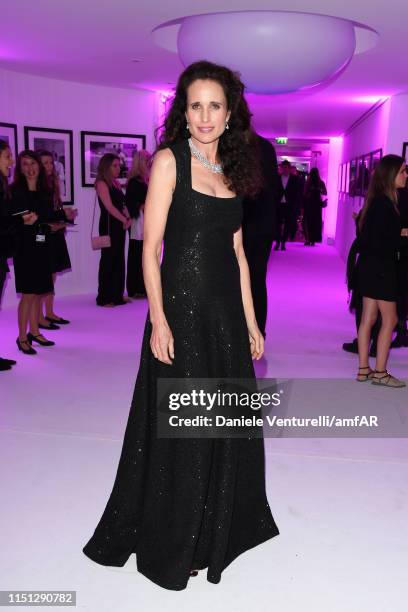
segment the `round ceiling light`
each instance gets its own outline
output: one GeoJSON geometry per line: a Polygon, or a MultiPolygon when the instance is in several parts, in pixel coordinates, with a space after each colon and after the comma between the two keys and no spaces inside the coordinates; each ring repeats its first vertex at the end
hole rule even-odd
{"type": "Polygon", "coordinates": [[[161,25],[153,31],[154,40],[166,48],[176,50],[185,66],[202,59],[225,65],[239,71],[248,91],[255,93],[276,94],[307,90],[332,80],[344,70],[356,52],[360,52],[372,45],[377,36],[374,31],[354,22],[329,16],[304,13],[272,11],[240,11],[190,16],[161,25]],[[365,37],[358,36],[359,29],[365,33],[365,37]],[[178,46],[174,49],[174,36],[178,46]],[[363,37],[364,43],[358,43],[363,37]]]}

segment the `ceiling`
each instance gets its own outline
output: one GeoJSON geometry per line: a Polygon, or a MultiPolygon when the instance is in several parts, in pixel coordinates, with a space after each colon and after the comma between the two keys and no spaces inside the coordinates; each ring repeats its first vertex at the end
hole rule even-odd
{"type": "Polygon", "coordinates": [[[343,0],[288,0],[280,3],[266,0],[198,0],[175,0],[165,3],[161,0],[64,0],[53,2],[47,0],[15,0],[7,3],[3,0],[1,20],[0,67],[12,70],[55,78],[117,87],[168,90],[173,87],[183,67],[176,55],[156,45],[151,34],[153,29],[164,22],[194,14],[235,10],[280,10],[319,13],[348,19],[366,25],[379,33],[379,42],[375,48],[355,56],[337,80],[312,94],[275,96],[248,95],[256,129],[266,136],[284,136],[302,138],[324,138],[340,135],[379,99],[408,89],[408,71],[405,65],[406,31],[406,4],[401,0],[387,0],[347,2],[343,0]]]}

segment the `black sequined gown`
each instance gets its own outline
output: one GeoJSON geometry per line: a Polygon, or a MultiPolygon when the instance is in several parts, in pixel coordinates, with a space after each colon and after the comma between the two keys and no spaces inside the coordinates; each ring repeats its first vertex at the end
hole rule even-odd
{"type": "Polygon", "coordinates": [[[271,514],[265,491],[264,443],[262,438],[242,439],[166,439],[156,437],[156,377],[255,377],[242,302],[239,267],[233,247],[233,233],[240,227],[242,215],[242,198],[219,198],[193,191],[191,184],[191,157],[188,141],[171,146],[177,165],[177,182],[168,216],[164,238],[164,252],[161,270],[164,311],[175,340],[175,357],[171,366],[157,361],[150,350],[151,323],[148,314],[145,326],[139,369],[116,478],[109,500],[94,534],[82,551],[89,557],[102,565],[123,566],[132,553],[136,553],[137,570],[154,582],[167,589],[182,590],[187,586],[190,568],[207,568],[207,581],[219,583],[222,572],[238,555],[280,533],[271,514]]]}

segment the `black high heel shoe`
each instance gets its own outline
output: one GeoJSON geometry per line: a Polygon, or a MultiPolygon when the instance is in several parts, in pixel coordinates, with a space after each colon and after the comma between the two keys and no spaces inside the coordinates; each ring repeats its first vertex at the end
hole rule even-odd
{"type": "Polygon", "coordinates": [[[50,322],[49,325],[44,325],[40,323],[39,325],[39,329],[53,330],[57,330],[61,328],[59,326],[55,324],[50,322]]]}
{"type": "Polygon", "coordinates": [[[19,350],[25,354],[29,355],[33,355],[37,354],[37,351],[33,348],[27,338],[27,340],[20,341],[19,337],[18,339],[17,337],[16,342],[19,350]],[[30,348],[23,348],[23,345],[25,345],[29,347],[30,348]]]}
{"type": "Polygon", "coordinates": [[[46,341],[42,340],[39,339],[42,334],[36,335],[34,335],[30,333],[27,334],[27,339],[30,343],[35,342],[42,346],[54,346],[55,342],[47,340],[46,341]]]}
{"type": "Polygon", "coordinates": [[[54,325],[66,325],[70,323],[70,321],[65,319],[61,317],[57,318],[54,318],[46,316],[45,319],[54,325]]]}

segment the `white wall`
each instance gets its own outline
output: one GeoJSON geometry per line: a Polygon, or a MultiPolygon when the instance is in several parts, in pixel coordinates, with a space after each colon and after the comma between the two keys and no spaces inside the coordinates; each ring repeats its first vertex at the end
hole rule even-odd
{"type": "MultiPolygon", "coordinates": [[[[392,99],[387,99],[384,104],[360,123],[349,133],[344,137],[343,142],[342,163],[347,162],[356,157],[363,155],[380,148],[383,148],[383,155],[393,151],[389,150],[388,138],[392,112],[392,99]]],[[[358,211],[363,203],[362,198],[358,197],[351,198],[347,195],[341,194],[338,200],[335,246],[342,258],[346,260],[350,246],[355,237],[355,223],[352,217],[352,213],[358,211]]],[[[401,153],[400,149],[396,152],[401,153]]]]}
{"type": "Polygon", "coordinates": [[[387,136],[386,151],[388,153],[402,154],[402,148],[403,142],[408,142],[408,93],[404,93],[392,97],[389,121],[389,127],[387,136]]]}
{"type": "MultiPolygon", "coordinates": [[[[24,148],[24,125],[73,130],[74,178],[74,200],[79,212],[77,231],[69,230],[67,238],[72,264],[72,272],[59,275],[57,282],[57,291],[59,295],[96,292],[99,252],[93,252],[90,247],[90,230],[94,189],[81,187],[80,130],[107,132],[145,134],[147,138],[147,149],[154,150],[154,130],[157,125],[159,108],[159,94],[142,90],[135,90],[104,87],[50,79],[8,71],[0,70],[0,121],[18,124],[18,142],[19,150],[24,148]]],[[[8,280],[3,299],[3,306],[17,303],[12,273],[8,280]]]]}

